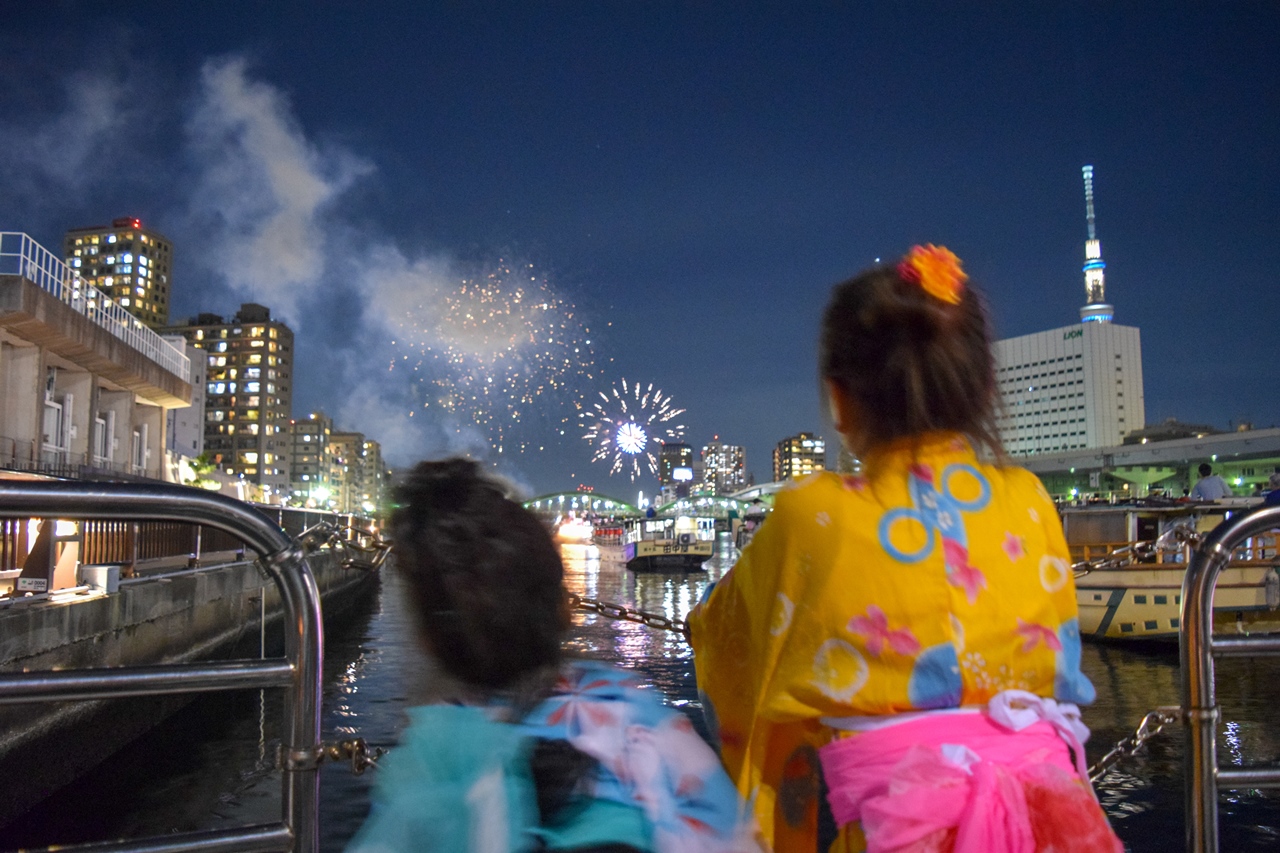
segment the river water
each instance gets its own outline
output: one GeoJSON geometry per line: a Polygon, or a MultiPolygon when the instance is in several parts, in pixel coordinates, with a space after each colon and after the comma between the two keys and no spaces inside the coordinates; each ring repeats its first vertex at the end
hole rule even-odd
{"type": "MultiPolygon", "coordinates": [[[[128,751],[0,833],[0,849],[156,834],[279,820],[280,776],[272,767],[280,729],[279,695],[250,692],[201,698],[128,751]]],[[[394,572],[387,572],[369,607],[327,637],[323,726],[326,740],[360,735],[373,745],[393,746],[407,706],[430,691],[431,673],[418,650],[394,572]]],[[[1152,741],[1142,755],[1125,762],[1105,778],[1098,791],[1117,831],[1131,851],[1167,851],[1183,849],[1181,733],[1173,730],[1152,741]]],[[[1176,648],[1136,649],[1086,644],[1082,666],[1098,688],[1098,700],[1084,715],[1094,734],[1087,749],[1092,762],[1135,726],[1147,710],[1179,700],[1176,648]]],[[[689,649],[676,634],[578,612],[569,644],[573,652],[600,658],[640,671],[702,727],[689,649]]],[[[733,562],[728,543],[704,573],[638,576],[626,571],[615,550],[565,544],[566,584],[572,592],[674,617],[689,611],[709,581],[718,578],[733,562]]],[[[1273,661],[1231,660],[1219,664],[1219,695],[1224,714],[1219,747],[1221,760],[1242,764],[1280,755],[1280,665],[1273,661]]],[[[1280,849],[1280,796],[1276,792],[1238,791],[1225,793],[1220,806],[1222,851],[1280,849]]],[[[371,774],[356,777],[343,765],[324,765],[321,775],[321,850],[339,852],[367,813],[371,774]]]]}

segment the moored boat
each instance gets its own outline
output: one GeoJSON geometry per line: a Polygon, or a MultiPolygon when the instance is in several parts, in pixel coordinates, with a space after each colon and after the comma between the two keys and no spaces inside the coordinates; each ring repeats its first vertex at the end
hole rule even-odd
{"type": "Polygon", "coordinates": [[[659,571],[682,572],[702,570],[703,564],[714,555],[715,519],[680,515],[674,516],[629,519],[624,524],[623,545],[626,567],[633,571],[659,571]]]}
{"type": "MultiPolygon", "coordinates": [[[[1182,585],[1188,559],[1187,537],[1178,533],[1203,534],[1250,505],[1243,502],[1158,505],[1137,503],[1064,508],[1063,523],[1072,557],[1077,566],[1076,588],[1081,634],[1085,639],[1176,641],[1180,630],[1182,585]]],[[[1280,579],[1277,535],[1271,533],[1251,538],[1234,551],[1217,584],[1214,599],[1214,622],[1217,633],[1235,634],[1280,631],[1280,579]]]]}

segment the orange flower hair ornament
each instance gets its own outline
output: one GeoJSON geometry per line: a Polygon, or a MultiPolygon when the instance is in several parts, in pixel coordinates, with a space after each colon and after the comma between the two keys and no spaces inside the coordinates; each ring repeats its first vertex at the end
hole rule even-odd
{"type": "Polygon", "coordinates": [[[931,296],[952,305],[959,304],[968,276],[962,269],[960,259],[945,247],[929,244],[925,246],[914,246],[898,265],[897,270],[899,276],[905,281],[918,284],[931,296]]]}

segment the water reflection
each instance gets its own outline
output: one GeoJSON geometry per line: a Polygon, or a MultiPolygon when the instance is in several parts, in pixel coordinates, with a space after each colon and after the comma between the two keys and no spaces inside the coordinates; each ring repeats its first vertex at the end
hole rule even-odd
{"type": "MultiPolygon", "coordinates": [[[[146,740],[146,747],[110,763],[96,776],[63,793],[20,828],[4,830],[4,846],[36,845],[277,820],[280,812],[279,774],[268,767],[279,741],[279,697],[268,692],[263,704],[258,693],[204,700],[146,740]]],[[[375,745],[392,746],[404,721],[404,710],[430,694],[434,676],[419,647],[410,614],[401,604],[401,586],[393,571],[387,573],[379,596],[361,620],[329,635],[326,649],[323,730],[327,739],[360,735],[375,745]]],[[[1136,852],[1183,849],[1181,732],[1174,728],[1152,741],[1142,754],[1117,766],[1099,785],[1099,795],[1123,840],[1136,852]]],[[[1179,702],[1177,650],[1086,645],[1081,666],[1098,687],[1098,700],[1085,713],[1094,734],[1088,746],[1088,759],[1094,762],[1153,708],[1179,702]]],[[[636,575],[624,569],[620,549],[579,543],[565,544],[566,584],[573,593],[682,619],[706,588],[731,566],[736,554],[725,539],[704,572],[636,575]]],[[[702,727],[690,651],[679,635],[578,611],[568,645],[570,652],[595,656],[637,670],[702,727]]],[[[1267,660],[1227,660],[1219,665],[1219,693],[1224,719],[1219,738],[1221,760],[1233,763],[1263,761],[1280,754],[1280,730],[1273,710],[1280,707],[1280,668],[1267,660]]],[[[1221,807],[1223,851],[1275,849],[1280,840],[1280,800],[1275,792],[1248,790],[1224,794],[1221,807]]],[[[367,813],[370,775],[355,778],[343,764],[322,766],[321,850],[339,852],[367,813]]]]}

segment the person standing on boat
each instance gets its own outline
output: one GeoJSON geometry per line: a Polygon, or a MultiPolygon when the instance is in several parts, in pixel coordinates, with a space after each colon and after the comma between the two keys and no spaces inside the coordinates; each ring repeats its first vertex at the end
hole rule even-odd
{"type": "Polygon", "coordinates": [[[1096,691],[1080,669],[1081,650],[1074,585],[1065,539],[1054,504],[1035,475],[1005,463],[995,423],[997,389],[986,314],[954,254],[942,247],[916,247],[898,265],[873,268],[835,288],[821,323],[820,370],[837,432],[865,467],[858,477],[819,472],[777,493],[774,510],[736,564],[689,617],[698,681],[718,730],[723,761],[776,851],[816,850],[820,771],[839,832],[831,851],[1121,851],[1088,782],[1081,745],[1088,735],[1074,703],[1090,703],[1096,691]]]}
{"type": "Polygon", "coordinates": [[[1227,497],[1231,497],[1234,493],[1222,477],[1213,473],[1211,465],[1207,463],[1201,463],[1198,468],[1200,478],[1194,485],[1190,494],[1191,501],[1212,501],[1227,497]]]}
{"type": "Polygon", "coordinates": [[[347,849],[348,853],[416,853],[423,851],[494,853],[559,850],[592,853],[759,853],[754,828],[717,758],[683,714],[665,705],[632,674],[592,660],[565,660],[560,647],[571,622],[560,557],[548,531],[472,461],[421,462],[397,489],[391,525],[396,570],[407,580],[408,595],[427,652],[452,688],[445,703],[413,707],[399,744],[378,765],[370,815],[347,849]]]}

